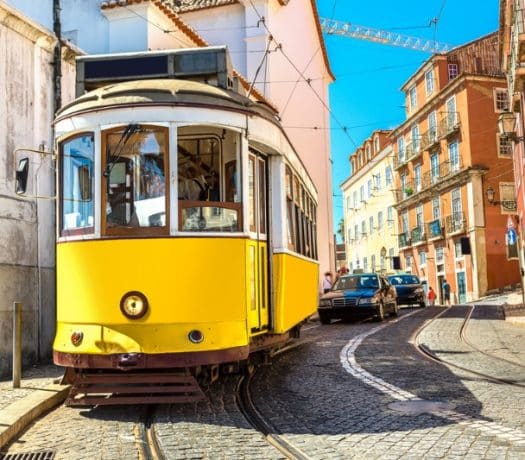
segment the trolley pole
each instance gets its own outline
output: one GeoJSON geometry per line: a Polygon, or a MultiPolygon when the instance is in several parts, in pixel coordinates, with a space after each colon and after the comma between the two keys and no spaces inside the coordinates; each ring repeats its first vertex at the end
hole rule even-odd
{"type": "Polygon", "coordinates": [[[12,366],[13,388],[20,388],[22,356],[22,329],[21,325],[22,303],[20,302],[14,302],[13,309],[13,359],[12,366]]]}

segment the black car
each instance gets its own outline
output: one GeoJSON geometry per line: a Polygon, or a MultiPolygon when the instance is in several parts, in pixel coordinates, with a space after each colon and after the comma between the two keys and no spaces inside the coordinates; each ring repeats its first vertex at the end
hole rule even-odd
{"type": "Polygon", "coordinates": [[[396,292],[386,278],[374,273],[365,273],[363,274],[353,274],[340,277],[329,292],[321,296],[318,308],[318,313],[321,323],[326,324],[330,323],[331,319],[348,319],[356,317],[365,317],[373,315],[379,320],[383,320],[387,312],[397,317],[398,307],[396,300],[396,292]]]}
{"type": "Polygon", "coordinates": [[[425,296],[425,291],[420,280],[416,275],[408,274],[398,274],[394,275],[389,275],[388,279],[395,288],[397,292],[397,301],[399,305],[411,305],[416,304],[422,307],[426,307],[425,296]]]}

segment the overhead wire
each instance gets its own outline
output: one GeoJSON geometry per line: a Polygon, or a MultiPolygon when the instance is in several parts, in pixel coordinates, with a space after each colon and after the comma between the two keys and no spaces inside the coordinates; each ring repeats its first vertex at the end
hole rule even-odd
{"type": "MultiPolygon", "coordinates": [[[[263,16],[259,13],[252,0],[248,0],[259,19],[257,26],[246,26],[246,28],[259,27],[261,23],[276,44],[276,49],[271,51],[263,51],[266,53],[279,50],[285,58],[292,66],[298,74],[308,85],[324,107],[334,120],[340,127],[356,149],[357,145],[348,131],[349,128],[343,125],[335,114],[315,90],[311,85],[312,79],[306,78],[289,57],[282,49],[282,46],[274,38],[266,24],[263,16]]],[[[176,30],[172,31],[164,28],[143,15],[135,11],[131,8],[127,6],[123,6],[129,11],[155,27],[165,33],[171,33],[176,32],[176,30]]],[[[239,53],[246,52],[250,53],[257,52],[264,52],[262,51],[228,51],[232,53],[239,53]]],[[[182,45],[186,46],[187,44],[175,36],[174,38],[182,45]]]]}
{"type": "Polygon", "coordinates": [[[265,22],[263,17],[257,9],[253,2],[253,0],[249,0],[249,2],[256,15],[259,17],[261,23],[266,30],[269,35],[278,43],[278,48],[281,53],[302,79],[306,82],[323,106],[330,114],[333,119],[343,130],[345,134],[354,146],[357,149],[357,145],[356,143],[348,132],[348,128],[343,125],[335,114],[331,109],[312,86],[311,83],[298,68],[295,64],[285,52],[282,47],[277,41],[274,34],[272,34],[265,22]]]}

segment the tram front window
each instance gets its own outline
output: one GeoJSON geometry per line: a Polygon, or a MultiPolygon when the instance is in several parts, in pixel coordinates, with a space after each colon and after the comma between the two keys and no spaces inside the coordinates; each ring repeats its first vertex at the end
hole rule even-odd
{"type": "Polygon", "coordinates": [[[178,172],[178,200],[180,211],[179,230],[195,232],[234,232],[240,230],[241,222],[240,214],[241,210],[240,185],[239,171],[240,141],[239,134],[225,130],[215,130],[207,128],[204,134],[199,134],[198,129],[191,127],[181,127],[178,134],[177,164],[178,172]]]}
{"type": "Polygon", "coordinates": [[[94,160],[94,146],[92,133],[87,133],[64,141],[61,145],[61,169],[60,204],[60,235],[65,236],[92,233],[94,228],[94,172],[93,168],[94,160]]]}
{"type": "Polygon", "coordinates": [[[105,189],[106,226],[107,230],[123,228],[132,229],[153,228],[157,227],[166,228],[167,190],[166,176],[167,166],[167,129],[134,125],[128,125],[127,127],[107,132],[105,149],[106,155],[103,175],[106,184],[105,189]]]}

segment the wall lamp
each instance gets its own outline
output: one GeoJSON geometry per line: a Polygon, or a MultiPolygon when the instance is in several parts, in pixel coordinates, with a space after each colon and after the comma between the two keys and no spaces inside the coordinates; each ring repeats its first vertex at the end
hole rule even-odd
{"type": "Polygon", "coordinates": [[[516,211],[517,209],[517,204],[515,200],[505,200],[499,201],[495,200],[495,192],[492,186],[489,186],[486,191],[487,199],[489,203],[490,204],[495,206],[500,205],[507,211],[516,211]]]}
{"type": "Polygon", "coordinates": [[[507,138],[515,142],[520,142],[525,140],[525,136],[516,136],[516,115],[512,112],[502,112],[498,117],[498,131],[501,137],[507,138]]]}

